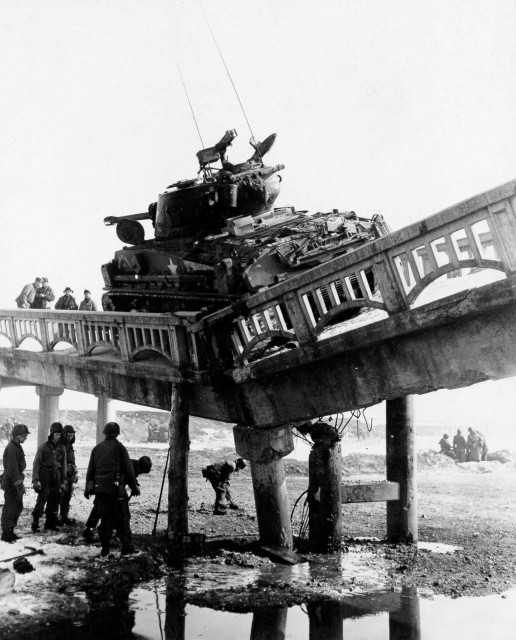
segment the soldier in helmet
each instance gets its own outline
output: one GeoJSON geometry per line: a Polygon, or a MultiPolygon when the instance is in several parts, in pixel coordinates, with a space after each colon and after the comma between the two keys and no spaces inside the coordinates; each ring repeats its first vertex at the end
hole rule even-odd
{"type": "Polygon", "coordinates": [[[45,529],[59,532],[58,519],[58,513],[61,495],[65,488],[67,462],[65,449],[61,442],[63,431],[63,425],[57,421],[50,425],[48,440],[38,448],[33,465],[33,476],[32,481],[34,490],[39,494],[32,514],[33,520],[31,527],[34,534],[39,530],[39,520],[45,511],[46,516],[45,529]]]}
{"type": "Polygon", "coordinates": [[[75,453],[73,445],[75,441],[75,431],[72,425],[65,425],[63,431],[62,440],[62,444],[65,449],[67,465],[66,472],[66,487],[61,495],[60,508],[60,515],[59,524],[72,525],[76,523],[75,519],[69,517],[70,503],[73,492],[74,485],[78,480],[77,468],[75,458],[75,453]]]}
{"type": "MultiPolygon", "coordinates": [[[[100,516],[96,505],[94,505],[86,522],[85,528],[82,535],[86,541],[91,542],[94,535],[93,531],[97,526],[100,516]]],[[[147,456],[143,456],[138,459],[131,459],[130,461],[132,464],[136,479],[140,475],[149,473],[152,467],[152,460],[147,456]]],[[[124,508],[127,510],[125,516],[126,518],[130,518],[129,508],[127,500],[124,508]]],[[[136,485],[140,486],[138,480],[136,485]]]]}
{"type": "Polygon", "coordinates": [[[213,463],[202,469],[202,474],[211,484],[216,494],[213,515],[225,515],[227,511],[227,506],[232,509],[239,509],[238,505],[233,502],[229,489],[230,483],[230,477],[232,473],[246,467],[246,463],[241,457],[234,461],[222,460],[213,463]]]}
{"type": "Polygon", "coordinates": [[[140,491],[136,481],[135,473],[126,449],[117,439],[120,433],[120,426],[115,422],[108,422],[103,429],[105,440],[94,447],[91,454],[86,477],[86,486],[84,494],[88,500],[91,495],[95,495],[95,505],[98,509],[101,522],[99,528],[99,534],[101,542],[101,557],[109,555],[110,543],[113,530],[115,528],[122,545],[121,551],[122,555],[134,553],[135,549],[133,544],[129,518],[128,499],[125,489],[125,483],[130,487],[131,495],[140,496],[140,491]]]}
{"type": "Polygon", "coordinates": [[[18,296],[15,300],[18,308],[27,309],[31,308],[35,298],[37,291],[42,287],[43,283],[41,278],[37,277],[32,284],[30,283],[24,286],[22,290],[18,296]]]}
{"type": "Polygon", "coordinates": [[[1,482],[1,487],[4,492],[4,504],[1,517],[2,541],[11,543],[16,541],[18,537],[14,531],[23,508],[23,496],[25,492],[24,481],[24,471],[26,467],[25,457],[22,445],[30,432],[25,424],[15,424],[12,429],[9,442],[5,448],[3,456],[3,472],[1,482]]]}
{"type": "Polygon", "coordinates": [[[445,433],[439,442],[440,448],[440,453],[442,453],[447,456],[452,458],[456,458],[455,457],[452,445],[450,443],[449,439],[449,435],[445,433]]]}

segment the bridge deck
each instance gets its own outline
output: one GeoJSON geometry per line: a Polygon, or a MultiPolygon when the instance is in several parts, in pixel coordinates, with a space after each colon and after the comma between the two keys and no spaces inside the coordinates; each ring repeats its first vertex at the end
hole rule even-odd
{"type": "Polygon", "coordinates": [[[303,419],[368,405],[409,394],[469,385],[479,381],[515,375],[516,243],[515,180],[328,262],[202,319],[198,313],[148,314],[94,313],[24,310],[0,310],[0,334],[8,344],[0,349],[0,377],[10,381],[72,389],[168,410],[172,382],[189,384],[191,414],[232,422],[265,425],[303,419]],[[501,280],[481,286],[488,272],[501,280]],[[28,339],[39,346],[37,351],[26,349],[28,339]],[[449,295],[451,284],[460,292],[449,295]]]}

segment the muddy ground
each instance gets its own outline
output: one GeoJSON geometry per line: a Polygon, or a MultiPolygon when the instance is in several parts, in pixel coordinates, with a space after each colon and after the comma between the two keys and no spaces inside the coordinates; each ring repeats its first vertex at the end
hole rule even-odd
{"type": "MultiPolygon", "coordinates": [[[[222,517],[212,515],[213,491],[200,474],[201,467],[218,456],[214,451],[192,452],[190,461],[189,512],[190,531],[207,534],[204,554],[188,561],[191,580],[187,586],[181,560],[181,547],[172,552],[164,533],[166,526],[166,503],[162,503],[156,536],[151,536],[166,456],[166,447],[128,446],[131,457],[150,455],[154,464],[151,474],[141,477],[142,496],[131,500],[132,528],[140,553],[121,559],[116,547],[111,557],[101,560],[97,554],[98,541],[85,548],[81,533],[92,502],[84,499],[80,483],[72,502],[72,516],[78,519],[78,525],[64,528],[59,534],[30,534],[30,512],[36,496],[29,490],[18,532],[27,535],[23,543],[44,545],[54,541],[75,550],[63,563],[63,572],[38,586],[51,605],[40,608],[37,616],[22,615],[13,607],[0,618],[2,637],[23,637],[15,634],[48,624],[56,619],[85,616],[92,607],[113,605],[120,594],[127,594],[135,583],[168,574],[170,588],[182,601],[210,607],[242,611],[262,606],[281,606],[324,598],[337,599],[357,588],[364,566],[353,574],[295,580],[272,581],[265,585],[212,582],[213,576],[220,566],[233,567],[235,576],[241,568],[262,567],[272,563],[256,550],[257,526],[250,473],[247,468],[232,480],[232,493],[241,508],[222,517]]],[[[459,597],[501,593],[516,585],[516,509],[516,469],[514,463],[487,462],[459,465],[438,454],[426,453],[419,456],[418,491],[419,541],[457,546],[445,554],[418,550],[416,546],[392,546],[383,542],[386,525],[386,508],[384,502],[344,506],[342,554],[362,554],[371,573],[363,589],[381,582],[383,589],[414,585],[424,592],[459,597]],[[379,540],[358,540],[362,537],[379,540]]],[[[344,458],[344,481],[369,481],[385,478],[383,456],[355,454],[344,458]]],[[[306,462],[287,462],[289,496],[292,506],[307,488],[306,462]]],[[[303,497],[299,501],[293,517],[293,528],[296,539],[303,530],[303,497]]],[[[78,446],[77,451],[82,480],[91,446],[78,446]]],[[[305,549],[302,539],[297,539],[301,549],[305,549]]]]}

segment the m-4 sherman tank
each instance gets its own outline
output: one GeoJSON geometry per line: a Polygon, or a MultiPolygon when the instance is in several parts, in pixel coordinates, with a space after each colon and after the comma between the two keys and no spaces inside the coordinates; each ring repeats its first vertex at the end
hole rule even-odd
{"type": "Polygon", "coordinates": [[[227,149],[237,135],[235,130],[229,130],[215,146],[197,152],[200,168],[197,178],[176,182],[165,189],[148,208],[148,212],[104,219],[106,225],[116,224],[118,238],[127,245],[115,253],[114,259],[102,266],[106,292],[103,297],[103,310],[145,312],[214,311],[356,248],[390,232],[380,215],[369,218],[358,217],[353,211],[310,214],[306,211],[296,211],[294,207],[273,207],[280,190],[282,165],[266,166],[262,160],[276,139],[276,133],[257,143],[251,142],[254,151],[248,161],[232,165],[227,158],[227,149]],[[139,220],[150,219],[154,228],[154,238],[146,240],[144,228],[139,220]]]}

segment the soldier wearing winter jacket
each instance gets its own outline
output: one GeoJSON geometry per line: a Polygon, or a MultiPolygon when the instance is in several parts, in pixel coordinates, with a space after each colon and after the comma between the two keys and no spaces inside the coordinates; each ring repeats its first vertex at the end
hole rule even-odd
{"type": "Polygon", "coordinates": [[[46,515],[45,529],[59,531],[58,514],[60,497],[65,488],[66,470],[67,465],[66,452],[61,442],[61,438],[63,431],[63,425],[57,421],[50,425],[50,432],[47,441],[38,448],[33,465],[33,488],[39,494],[32,514],[33,520],[31,527],[35,534],[39,529],[39,520],[45,511],[46,515]]]}
{"type": "Polygon", "coordinates": [[[140,495],[133,467],[126,449],[117,439],[121,429],[116,422],[108,422],[103,429],[105,440],[94,447],[91,454],[86,477],[86,486],[84,494],[88,500],[91,495],[95,496],[95,505],[98,509],[101,521],[98,531],[102,547],[100,555],[104,557],[109,554],[111,537],[115,528],[122,545],[121,554],[125,555],[135,552],[130,525],[130,517],[125,488],[126,483],[131,491],[131,495],[140,495]]]}
{"type": "Polygon", "coordinates": [[[19,537],[13,532],[23,509],[23,496],[25,492],[24,481],[24,471],[26,467],[25,455],[22,446],[30,432],[25,424],[15,424],[12,429],[10,441],[5,448],[3,456],[3,472],[1,482],[1,487],[4,492],[4,504],[1,517],[2,541],[11,543],[16,541],[19,537]]]}
{"type": "Polygon", "coordinates": [[[246,467],[246,463],[242,458],[238,458],[234,462],[229,460],[220,460],[209,465],[202,469],[202,474],[211,484],[216,494],[213,515],[226,515],[228,505],[232,509],[239,509],[238,505],[233,502],[229,489],[230,485],[230,477],[232,473],[246,467]]]}
{"type": "Polygon", "coordinates": [[[66,454],[66,460],[67,464],[65,481],[66,485],[61,495],[60,506],[60,513],[59,524],[72,525],[76,523],[75,519],[69,517],[70,503],[73,492],[74,486],[78,479],[77,469],[75,457],[75,453],[73,445],[75,441],[75,431],[72,425],[64,425],[63,434],[61,439],[61,443],[65,450],[66,454]]]}

